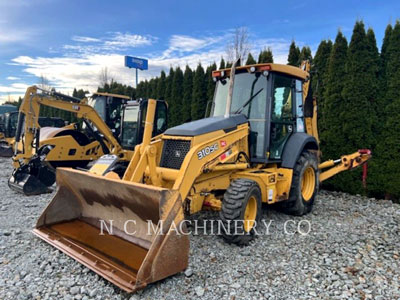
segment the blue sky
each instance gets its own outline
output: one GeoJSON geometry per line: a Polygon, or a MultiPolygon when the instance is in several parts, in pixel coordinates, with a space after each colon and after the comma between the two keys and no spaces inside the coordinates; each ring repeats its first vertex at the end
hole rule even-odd
{"type": "Polygon", "coordinates": [[[220,56],[226,56],[225,50],[235,28],[244,26],[248,28],[254,55],[265,47],[272,47],[275,62],[285,63],[290,42],[293,38],[300,46],[309,45],[314,52],[322,39],[334,39],[339,27],[349,40],[355,20],[362,19],[366,26],[374,29],[380,48],[385,28],[389,22],[394,23],[400,16],[400,1],[339,0],[331,1],[294,1],[290,0],[272,1],[219,0],[209,1],[146,1],[54,0],[0,0],[0,101],[18,97],[23,94],[27,86],[38,83],[41,75],[45,76],[56,89],[68,93],[75,87],[96,91],[101,70],[106,67],[111,77],[120,82],[134,84],[134,71],[123,67],[123,55],[132,55],[149,59],[149,70],[140,72],[140,80],[158,75],[161,69],[167,70],[170,66],[195,66],[200,62],[205,65],[220,60],[220,56]]]}

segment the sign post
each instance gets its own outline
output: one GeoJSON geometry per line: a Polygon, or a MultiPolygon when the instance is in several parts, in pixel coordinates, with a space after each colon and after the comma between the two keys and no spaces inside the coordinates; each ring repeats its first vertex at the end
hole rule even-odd
{"type": "Polygon", "coordinates": [[[136,87],[137,89],[138,81],[138,69],[143,70],[147,70],[148,68],[148,60],[140,58],[129,56],[125,56],[125,67],[131,68],[135,68],[136,70],[136,87]]]}

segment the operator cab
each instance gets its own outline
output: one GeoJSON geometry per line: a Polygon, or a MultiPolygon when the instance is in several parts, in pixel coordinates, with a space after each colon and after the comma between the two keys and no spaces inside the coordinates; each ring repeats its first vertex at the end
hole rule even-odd
{"type": "MultiPolygon", "coordinates": [[[[145,100],[133,101],[128,101],[123,112],[122,123],[122,128],[120,138],[121,145],[125,149],[133,150],[136,145],[141,143],[143,136],[147,110],[148,100],[144,99],[145,100]]],[[[152,136],[156,136],[164,132],[167,128],[167,105],[165,101],[157,101],[155,114],[154,119],[153,131],[152,136]]]]}
{"type": "MultiPolygon", "coordinates": [[[[251,130],[249,138],[251,161],[263,163],[277,161],[281,161],[284,146],[291,135],[296,132],[305,132],[303,113],[303,82],[306,78],[307,73],[295,67],[275,64],[260,64],[248,66],[237,67],[234,79],[233,91],[230,114],[244,114],[249,121],[251,130]]],[[[230,78],[230,69],[213,71],[213,77],[216,82],[216,87],[211,116],[223,116],[226,110],[230,78]]]]}
{"type": "Polygon", "coordinates": [[[110,129],[116,138],[120,135],[121,129],[121,120],[123,107],[131,98],[127,96],[107,93],[98,92],[93,94],[88,103],[94,108],[110,129]]]}
{"type": "Polygon", "coordinates": [[[5,138],[10,138],[15,136],[17,126],[18,116],[18,111],[12,111],[14,112],[9,112],[5,113],[2,115],[0,115],[0,132],[4,133],[5,138]]]}

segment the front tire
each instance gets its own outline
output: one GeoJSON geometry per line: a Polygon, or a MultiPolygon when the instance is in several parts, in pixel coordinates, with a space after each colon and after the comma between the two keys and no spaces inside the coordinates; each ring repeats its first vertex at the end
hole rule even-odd
{"type": "Polygon", "coordinates": [[[319,178],[318,161],[316,155],[306,150],[300,156],[293,170],[293,178],[288,201],[286,203],[282,203],[282,208],[283,212],[293,215],[299,216],[304,215],[312,211],[312,208],[319,189],[319,178]]]}
{"type": "Polygon", "coordinates": [[[223,224],[222,233],[224,239],[229,243],[234,243],[240,245],[246,245],[255,237],[256,229],[262,215],[261,192],[259,186],[255,181],[247,179],[237,179],[232,181],[224,196],[220,213],[220,218],[223,224]]]}

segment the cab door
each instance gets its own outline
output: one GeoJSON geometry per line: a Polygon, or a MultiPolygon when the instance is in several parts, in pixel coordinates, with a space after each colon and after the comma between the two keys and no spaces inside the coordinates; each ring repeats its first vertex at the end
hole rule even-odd
{"type": "Polygon", "coordinates": [[[287,141],[292,133],[294,132],[296,123],[294,103],[295,87],[295,79],[292,78],[279,73],[274,73],[272,85],[271,106],[271,121],[269,153],[269,159],[274,160],[281,160],[283,150],[287,141]]]}

